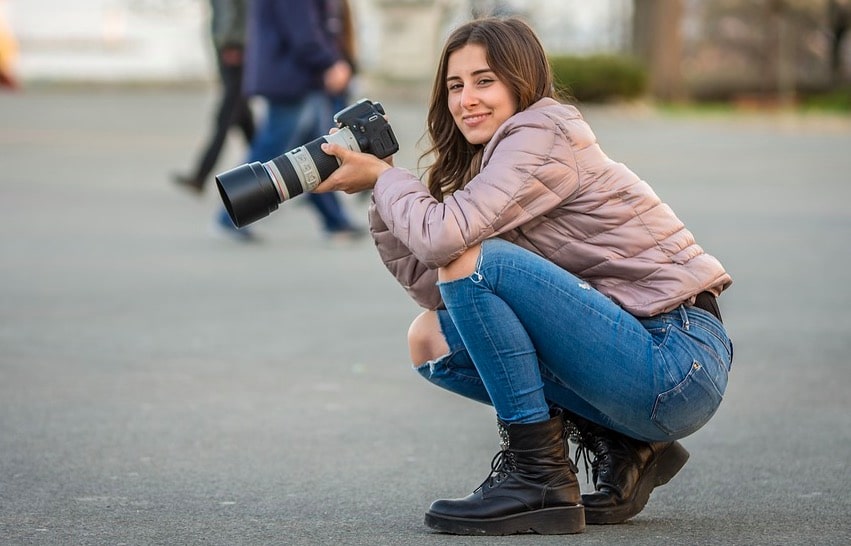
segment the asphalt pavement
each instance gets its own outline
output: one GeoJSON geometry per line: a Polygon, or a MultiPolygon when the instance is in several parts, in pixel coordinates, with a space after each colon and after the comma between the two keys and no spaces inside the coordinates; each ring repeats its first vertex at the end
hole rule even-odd
{"type": "MultiPolygon", "coordinates": [[[[440,391],[419,378],[409,367],[404,335],[417,309],[382,266],[370,240],[343,243],[324,240],[312,210],[296,199],[254,226],[262,241],[248,246],[223,238],[210,229],[219,199],[211,187],[199,198],[178,190],[168,178],[194,161],[211,118],[214,96],[208,89],[52,88],[0,96],[0,545],[509,544],[848,544],[851,540],[851,314],[851,119],[814,114],[661,112],[645,106],[585,108],[604,150],[648,180],[694,232],[701,245],[725,264],[735,281],[719,302],[736,346],[727,398],[713,421],[683,442],[692,458],[673,482],[656,490],[643,513],[624,525],[589,527],[583,535],[470,538],[435,534],[423,525],[423,513],[435,498],[466,495],[485,478],[499,443],[491,409],[440,391]]],[[[402,146],[396,165],[416,168],[416,146],[424,127],[424,102],[380,90],[371,97],[383,102],[402,146]]],[[[245,150],[234,135],[220,169],[240,163],[245,150]]],[[[364,225],[366,204],[355,196],[345,196],[346,207],[364,225]]]]}

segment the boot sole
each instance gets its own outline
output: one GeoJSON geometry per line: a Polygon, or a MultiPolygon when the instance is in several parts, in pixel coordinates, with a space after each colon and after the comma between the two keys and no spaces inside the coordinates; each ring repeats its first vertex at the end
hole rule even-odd
{"type": "Polygon", "coordinates": [[[582,504],[572,506],[547,508],[505,517],[482,519],[453,517],[429,512],[425,513],[425,524],[432,529],[440,532],[458,535],[508,535],[524,533],[535,533],[543,535],[570,534],[582,533],[585,529],[585,512],[582,504]]]}
{"type": "Polygon", "coordinates": [[[680,443],[675,441],[658,455],[650,464],[637,483],[634,497],[628,502],[620,506],[612,508],[585,508],[585,518],[587,524],[596,525],[621,523],[637,515],[644,507],[648,501],[651,493],[654,488],[668,483],[686,463],[689,457],[689,453],[680,443]]]}

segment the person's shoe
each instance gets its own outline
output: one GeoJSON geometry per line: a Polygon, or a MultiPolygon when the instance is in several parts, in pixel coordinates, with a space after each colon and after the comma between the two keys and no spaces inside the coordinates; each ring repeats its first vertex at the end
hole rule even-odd
{"type": "Polygon", "coordinates": [[[559,415],[543,423],[507,425],[498,421],[502,442],[502,450],[494,457],[491,474],[473,493],[464,498],[434,501],[425,516],[425,525],[440,532],[463,535],[506,535],[532,532],[540,534],[570,534],[584,532],[585,523],[580,490],[575,474],[576,468],[567,456],[563,418],[559,415]]]}
{"type": "Polygon", "coordinates": [[[196,195],[200,195],[203,191],[204,185],[202,180],[184,175],[177,174],[172,177],[173,182],[179,187],[188,191],[196,195]]]}
{"type": "Polygon", "coordinates": [[[637,515],[645,506],[653,489],[669,482],[685,464],[689,457],[688,451],[678,442],[646,442],[634,439],[591,423],[575,416],[567,417],[575,426],[576,433],[570,438],[579,444],[576,458],[585,457],[590,452],[593,457],[591,465],[595,491],[581,496],[587,525],[621,523],[637,515]]]}

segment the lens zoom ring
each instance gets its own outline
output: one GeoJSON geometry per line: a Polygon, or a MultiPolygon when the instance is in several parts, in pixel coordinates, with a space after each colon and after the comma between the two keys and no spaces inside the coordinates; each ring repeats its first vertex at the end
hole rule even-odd
{"type": "Polygon", "coordinates": [[[320,180],[324,180],[334,172],[339,166],[336,157],[324,153],[321,149],[320,145],[326,141],[322,139],[320,140],[311,142],[306,147],[306,148],[312,159],[320,176],[320,180]]]}

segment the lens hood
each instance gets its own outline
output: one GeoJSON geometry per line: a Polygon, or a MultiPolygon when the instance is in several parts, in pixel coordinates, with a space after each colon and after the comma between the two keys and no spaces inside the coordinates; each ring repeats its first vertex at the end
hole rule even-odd
{"type": "Polygon", "coordinates": [[[224,205],[231,219],[236,226],[241,228],[267,216],[278,208],[280,197],[268,173],[260,162],[252,162],[229,170],[216,176],[216,183],[224,205]]]}

